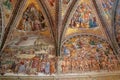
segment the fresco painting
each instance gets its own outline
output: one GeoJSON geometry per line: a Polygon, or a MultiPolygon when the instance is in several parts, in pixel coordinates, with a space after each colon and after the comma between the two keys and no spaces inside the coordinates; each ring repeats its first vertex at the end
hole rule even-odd
{"type": "Polygon", "coordinates": [[[24,8],[22,14],[17,17],[21,16],[20,17],[16,25],[15,24],[15,28],[12,29],[10,35],[9,33],[9,37],[8,37],[6,42],[8,43],[13,40],[13,41],[17,39],[22,40],[18,42],[18,43],[22,41],[23,40],[25,40],[22,38],[26,38],[25,39],[29,37],[30,36],[34,36],[34,37],[42,35],[40,36],[44,36],[50,38],[52,37],[50,29],[52,28],[48,27],[49,22],[48,24],[46,17],[45,19],[45,15],[42,14],[44,14],[41,9],[37,1],[38,0],[34,0],[30,1],[29,0],[26,2],[26,6],[24,8]]]}
{"type": "Polygon", "coordinates": [[[18,74],[22,73],[23,74],[31,75],[48,74],[55,74],[56,70],[56,65],[57,61],[55,55],[55,48],[53,44],[53,42],[49,42],[50,39],[44,38],[45,39],[41,38],[38,38],[40,37],[36,38],[32,37],[26,40],[27,41],[22,41],[22,42],[18,44],[14,43],[9,44],[11,45],[6,46],[6,47],[3,52],[4,53],[1,57],[1,67],[3,68],[0,70],[5,72],[3,73],[9,73],[18,74]]]}
{"type": "MultiPolygon", "coordinates": [[[[94,4],[93,4],[92,0],[77,0],[75,5],[71,5],[72,3],[74,4],[74,0],[60,0],[60,4],[62,12],[61,13],[62,18],[59,18],[56,13],[57,5],[56,6],[58,0],[25,0],[25,4],[23,6],[21,1],[19,8],[22,7],[21,12],[16,12],[21,14],[13,17],[13,23],[10,24],[10,31],[8,32],[6,40],[0,53],[0,76],[6,76],[10,75],[17,77],[27,76],[25,80],[30,79],[46,80],[53,79],[68,80],[68,79],[72,80],[79,79],[102,79],[101,74],[106,77],[110,74],[117,73],[120,69],[119,56],[115,50],[113,50],[116,46],[112,42],[110,36],[108,36],[106,31],[102,25],[102,22],[98,14],[94,4]],[[72,9],[69,15],[66,15],[68,10],[72,6],[72,9]],[[68,17],[65,24],[63,22],[66,17],[68,17]],[[86,73],[88,75],[86,78],[86,73]],[[100,74],[100,76],[95,76],[100,74]],[[58,19],[58,21],[54,20],[58,19]],[[83,77],[85,74],[85,78],[83,77]],[[19,19],[16,21],[14,20],[19,19]],[[30,78],[31,75],[31,79],[30,78]]],[[[10,21],[10,17],[15,6],[17,0],[3,0],[4,11],[5,15],[5,26],[10,21]]],[[[111,20],[111,14],[112,14],[111,10],[115,0],[99,0],[100,3],[104,11],[104,15],[111,20]]],[[[117,41],[120,47],[120,2],[117,8],[115,20],[116,27],[115,28],[117,41]]],[[[1,19],[2,21],[1,10],[0,13],[0,37],[2,32],[2,25],[1,19]]],[[[109,79],[113,77],[111,76],[109,79]]]]}
{"type": "Polygon", "coordinates": [[[67,12],[66,12],[68,9],[73,0],[62,0],[62,17],[64,17],[67,12]]]}
{"type": "Polygon", "coordinates": [[[99,26],[98,21],[96,17],[96,15],[93,10],[93,8],[90,4],[88,0],[88,2],[84,1],[81,1],[79,5],[75,11],[75,13],[74,13],[69,26],[71,27],[69,28],[79,28],[77,29],[82,28],[95,28],[99,26]]]}
{"type": "Polygon", "coordinates": [[[28,1],[26,2],[27,6],[25,6],[23,13],[21,16],[20,20],[18,20],[18,26],[15,26],[11,31],[11,32],[8,37],[3,50],[2,53],[3,53],[0,57],[0,72],[2,72],[4,74],[10,73],[11,74],[17,74],[34,75],[39,75],[44,74],[48,75],[52,74],[51,75],[56,73],[56,67],[57,61],[56,52],[54,40],[52,36],[52,34],[50,30],[50,25],[49,27],[45,17],[44,16],[42,10],[41,12],[41,7],[38,5],[37,0],[31,0],[33,1],[28,1]]]}
{"type": "Polygon", "coordinates": [[[119,63],[117,58],[110,46],[106,41],[98,37],[90,35],[78,35],[71,37],[72,38],[66,40],[66,41],[63,42],[61,50],[61,56],[62,56],[60,64],[61,66],[60,68],[62,73],[74,73],[78,72],[76,73],[86,72],[97,71],[99,72],[104,70],[108,71],[112,71],[116,70],[114,71],[120,70],[119,67],[119,63]]]}
{"type": "Polygon", "coordinates": [[[4,17],[5,27],[7,25],[11,16],[12,12],[13,11],[17,0],[3,0],[3,9],[4,13],[3,11],[4,15],[4,17]]]}
{"type": "Polygon", "coordinates": [[[46,7],[47,7],[48,10],[52,20],[55,21],[57,20],[55,20],[56,18],[55,19],[56,13],[56,1],[58,0],[43,0],[43,2],[44,2],[46,7]]]}
{"type": "Polygon", "coordinates": [[[101,1],[97,4],[100,4],[103,10],[102,15],[103,13],[103,15],[107,20],[111,19],[112,13],[112,9],[116,0],[99,0],[101,1]]]}
{"type": "Polygon", "coordinates": [[[20,22],[19,26],[17,28],[18,30],[27,31],[36,31],[37,30],[42,31],[46,30],[47,25],[46,25],[44,16],[43,15],[41,12],[42,11],[37,10],[35,6],[33,5],[35,4],[31,4],[31,6],[30,4],[28,8],[27,8],[23,14],[22,19],[20,22]]]}

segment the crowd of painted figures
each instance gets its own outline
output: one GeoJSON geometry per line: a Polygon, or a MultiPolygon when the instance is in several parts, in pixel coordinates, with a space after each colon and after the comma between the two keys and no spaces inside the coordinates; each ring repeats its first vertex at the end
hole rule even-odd
{"type": "Polygon", "coordinates": [[[96,17],[90,5],[86,3],[81,3],[77,8],[74,14],[73,15],[72,19],[71,20],[70,27],[75,28],[94,28],[98,26],[96,17]]]}
{"type": "Polygon", "coordinates": [[[26,10],[23,14],[22,20],[20,22],[19,26],[17,28],[18,30],[29,31],[33,31],[40,30],[41,31],[45,30],[47,26],[45,22],[45,19],[43,15],[40,11],[41,10],[38,10],[32,3],[26,10]]]}
{"type": "Polygon", "coordinates": [[[115,0],[100,0],[101,2],[102,7],[104,11],[104,16],[105,14],[108,20],[108,17],[111,17],[113,4],[114,4],[115,0]]]}
{"type": "Polygon", "coordinates": [[[56,67],[57,59],[55,58],[50,58],[50,59],[46,56],[45,55],[43,59],[42,59],[38,56],[36,56],[31,59],[24,59],[16,58],[12,58],[12,60],[9,60],[4,63],[3,63],[5,59],[4,60],[1,56],[0,61],[1,59],[0,64],[0,72],[4,74],[7,73],[12,73],[19,74],[19,73],[31,75],[32,74],[38,75],[39,73],[48,74],[55,74],[56,72],[56,67]]]}
{"type": "Polygon", "coordinates": [[[108,44],[104,41],[97,39],[96,39],[93,37],[78,37],[76,38],[72,38],[66,42],[65,42],[63,47],[62,50],[63,58],[60,63],[61,65],[61,71],[64,73],[74,72],[78,72],[95,71],[107,70],[109,71],[118,70],[119,68],[119,63],[117,57],[113,54],[112,50],[108,44]]]}
{"type": "MultiPolygon", "coordinates": [[[[74,37],[73,37],[65,41],[62,45],[63,45],[61,50],[61,57],[60,59],[54,56],[52,57],[48,56],[51,54],[41,54],[37,55],[37,54],[31,58],[25,58],[24,55],[21,59],[18,55],[16,57],[16,53],[17,54],[19,53],[15,50],[14,54],[10,53],[12,52],[7,52],[0,57],[0,72],[3,73],[18,73],[29,74],[34,74],[36,75],[40,73],[47,74],[55,74],[58,70],[58,72],[60,71],[63,73],[74,73],[94,71],[103,71],[101,70],[108,71],[114,71],[119,70],[120,67],[119,62],[117,58],[117,55],[114,54],[109,44],[104,40],[98,37],[85,35],[79,35],[74,37]]],[[[36,53],[32,50],[27,53],[23,51],[22,50],[19,54],[21,55],[25,54],[28,55],[32,55],[36,53]]]]}

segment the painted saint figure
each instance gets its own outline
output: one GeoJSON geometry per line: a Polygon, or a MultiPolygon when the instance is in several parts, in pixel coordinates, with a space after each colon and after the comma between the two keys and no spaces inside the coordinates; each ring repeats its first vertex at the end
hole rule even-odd
{"type": "Polygon", "coordinates": [[[37,10],[36,6],[33,4],[29,5],[29,6],[25,11],[23,14],[23,16],[18,27],[17,28],[18,30],[31,31],[42,31],[46,30],[47,25],[46,25],[44,17],[41,11],[37,10]]]}
{"type": "Polygon", "coordinates": [[[70,50],[66,47],[64,47],[64,54],[65,56],[69,56],[70,54],[70,50]]]}
{"type": "Polygon", "coordinates": [[[50,72],[50,62],[48,61],[46,61],[45,68],[45,74],[49,74],[50,72]]]}
{"type": "Polygon", "coordinates": [[[21,62],[20,67],[19,65],[18,73],[25,73],[25,67],[24,62],[21,62]]]}

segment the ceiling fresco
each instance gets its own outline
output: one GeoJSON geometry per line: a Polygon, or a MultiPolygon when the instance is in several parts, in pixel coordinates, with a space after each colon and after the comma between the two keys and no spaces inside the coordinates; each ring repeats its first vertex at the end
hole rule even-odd
{"type": "Polygon", "coordinates": [[[66,26],[67,26],[65,30],[66,30],[64,34],[66,35],[64,36],[68,36],[75,33],[84,33],[86,32],[95,34],[100,35],[104,37],[105,37],[105,34],[102,27],[101,23],[97,14],[96,15],[95,7],[91,5],[93,5],[93,3],[91,1],[87,0],[82,0],[78,1],[78,4],[76,8],[74,9],[73,14],[69,15],[73,17],[69,18],[69,20],[66,26]]]}
{"type": "Polygon", "coordinates": [[[70,4],[73,3],[71,2],[75,0],[62,0],[62,18],[64,18],[67,11],[70,6],[70,4]]]}
{"type": "Polygon", "coordinates": [[[33,31],[37,31],[35,30],[41,31],[45,31],[47,28],[47,26],[45,22],[45,19],[42,13],[40,12],[42,11],[37,10],[34,5],[35,4],[31,4],[25,11],[23,14],[22,19],[20,22],[19,26],[17,28],[18,30],[25,31],[30,31],[28,32],[33,31]]]}
{"type": "Polygon", "coordinates": [[[55,12],[56,6],[56,0],[43,0],[45,3],[51,15],[53,20],[55,21],[56,11],[55,12]]]}
{"type": "Polygon", "coordinates": [[[111,19],[112,12],[112,8],[114,4],[114,2],[117,0],[99,0],[102,2],[100,3],[104,11],[103,15],[105,16],[107,20],[110,19],[111,19]]]}
{"type": "Polygon", "coordinates": [[[30,0],[28,0],[26,3],[25,7],[24,8],[23,13],[20,13],[23,15],[18,15],[19,18],[17,22],[15,20],[16,25],[15,25],[16,27],[11,30],[11,37],[10,35],[7,41],[8,42],[12,40],[10,39],[17,39],[18,37],[29,36],[35,36],[44,35],[46,37],[50,38],[52,37],[50,29],[52,28],[48,27],[49,26],[48,23],[47,19],[44,17],[46,17],[44,13],[42,12],[40,11],[42,11],[41,8],[40,8],[38,3],[37,0],[28,1],[30,0]]]}
{"type": "Polygon", "coordinates": [[[113,12],[116,0],[96,0],[97,5],[101,13],[100,14],[102,15],[103,19],[104,21],[105,19],[105,24],[106,22],[109,30],[112,28],[111,23],[112,23],[112,19],[113,15],[112,17],[113,13],[113,12]]]}
{"type": "Polygon", "coordinates": [[[2,3],[3,7],[4,19],[4,26],[6,26],[7,25],[9,21],[13,11],[16,3],[18,1],[16,0],[2,0],[3,5],[2,3]]]}

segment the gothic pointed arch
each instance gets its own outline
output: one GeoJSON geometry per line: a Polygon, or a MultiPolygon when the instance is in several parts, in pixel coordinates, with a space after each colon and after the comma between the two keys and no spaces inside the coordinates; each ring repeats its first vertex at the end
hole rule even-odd
{"type": "Polygon", "coordinates": [[[85,0],[87,1],[80,0],[82,1],[77,1],[72,10],[66,23],[65,23],[66,25],[64,27],[63,34],[63,38],[64,38],[72,34],[77,33],[92,33],[94,34],[104,36],[102,37],[107,38],[106,35],[106,34],[103,27],[101,22],[97,13],[94,5],[92,1],[89,1],[85,0]]]}
{"type": "Polygon", "coordinates": [[[56,13],[56,8],[57,4],[56,6],[56,0],[46,0],[42,1],[43,3],[46,7],[49,12],[49,14],[50,14],[52,19],[54,20],[52,21],[55,21],[56,13]]]}
{"type": "Polygon", "coordinates": [[[57,5],[56,5],[58,1],[56,0],[38,0],[40,1],[42,6],[43,6],[45,11],[48,15],[46,16],[50,19],[48,19],[50,23],[52,26],[53,34],[55,38],[56,42],[57,40],[57,30],[58,30],[56,25],[57,21],[56,17],[57,19],[56,15],[57,17],[57,14],[56,11],[57,13],[56,9],[57,5]]]}

